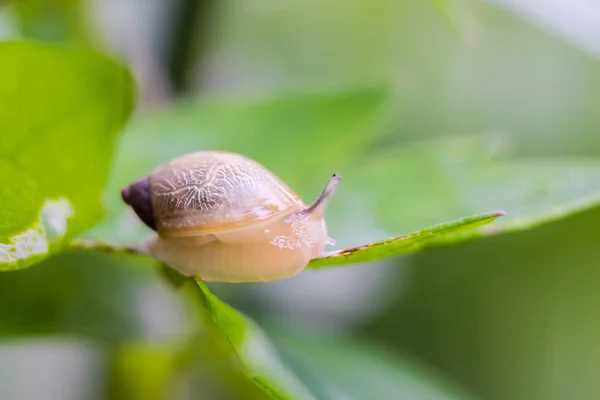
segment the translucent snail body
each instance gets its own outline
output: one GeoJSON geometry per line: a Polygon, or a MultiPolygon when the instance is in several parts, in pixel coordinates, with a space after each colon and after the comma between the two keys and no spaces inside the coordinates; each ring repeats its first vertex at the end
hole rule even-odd
{"type": "Polygon", "coordinates": [[[267,281],[293,276],[304,268],[312,258],[319,256],[332,241],[328,236],[324,216],[329,201],[336,190],[340,177],[334,174],[314,205],[308,206],[276,176],[255,161],[234,153],[206,151],[184,155],[158,167],[147,177],[139,180],[122,190],[122,196],[145,224],[157,232],[147,245],[150,254],[186,275],[199,277],[207,281],[246,282],[267,281]]]}

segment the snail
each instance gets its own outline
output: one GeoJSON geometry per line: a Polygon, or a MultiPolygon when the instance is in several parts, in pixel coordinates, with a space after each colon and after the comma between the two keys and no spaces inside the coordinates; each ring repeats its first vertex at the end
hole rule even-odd
{"type": "Polygon", "coordinates": [[[206,281],[237,282],[260,282],[290,277],[301,271],[311,259],[323,254],[326,246],[336,244],[328,235],[324,215],[330,200],[337,189],[341,176],[335,173],[329,180],[323,191],[312,205],[306,205],[298,195],[273,173],[257,162],[239,154],[221,151],[201,151],[180,156],[154,169],[148,176],[134,182],[121,191],[122,198],[142,222],[157,233],[146,244],[146,252],[187,276],[194,276],[206,281]]]}

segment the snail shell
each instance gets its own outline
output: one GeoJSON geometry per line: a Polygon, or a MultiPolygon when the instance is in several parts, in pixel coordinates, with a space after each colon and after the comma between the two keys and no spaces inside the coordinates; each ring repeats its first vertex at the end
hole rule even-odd
{"type": "Polygon", "coordinates": [[[206,281],[251,282],[279,279],[295,275],[305,267],[311,259],[323,253],[326,245],[334,243],[329,237],[323,216],[329,201],[337,188],[340,176],[336,174],[331,177],[326,187],[313,205],[307,206],[298,195],[270,171],[255,161],[233,152],[204,151],[181,156],[156,168],[150,175],[133,183],[122,191],[122,197],[144,223],[158,234],[147,243],[150,254],[188,276],[197,276],[206,281]]]}

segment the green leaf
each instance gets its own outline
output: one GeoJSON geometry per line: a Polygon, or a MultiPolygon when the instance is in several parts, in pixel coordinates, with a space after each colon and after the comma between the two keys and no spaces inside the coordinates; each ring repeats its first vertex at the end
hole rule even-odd
{"type": "Polygon", "coordinates": [[[181,356],[178,352],[179,349],[171,344],[166,345],[162,343],[151,346],[144,342],[132,342],[121,345],[114,358],[113,382],[111,388],[112,399],[126,399],[135,400],[139,399],[156,400],[164,399],[169,389],[172,378],[177,371],[181,356]]]}
{"type": "Polygon", "coordinates": [[[51,252],[58,250],[64,242],[91,226],[103,217],[100,195],[105,185],[113,147],[113,139],[128,117],[132,108],[133,81],[128,71],[105,57],[95,53],[27,42],[0,42],[0,97],[5,99],[0,106],[0,124],[2,128],[0,139],[0,174],[2,181],[0,188],[0,270],[23,268],[46,257],[51,252]]]}
{"type": "MultiPolygon", "coordinates": [[[[480,229],[480,234],[491,234],[532,228],[537,225],[550,222],[599,205],[600,201],[600,162],[592,159],[537,157],[513,157],[506,151],[501,142],[484,136],[468,136],[424,141],[382,151],[373,155],[369,163],[349,171],[350,179],[346,178],[347,196],[363,196],[366,205],[363,209],[372,209],[372,217],[377,225],[389,233],[397,230],[412,231],[424,225],[432,225],[440,221],[451,219],[455,215],[466,215],[478,213],[482,210],[505,210],[508,216],[492,226],[480,229]]],[[[335,220],[350,219],[357,211],[331,208],[331,213],[335,220]]]]}
{"type": "MultiPolygon", "coordinates": [[[[424,252],[404,262],[404,274],[410,276],[410,287],[378,314],[361,333],[379,337],[391,346],[425,358],[449,373],[478,393],[481,399],[585,399],[600,398],[595,366],[600,362],[600,321],[596,304],[600,304],[600,247],[598,243],[598,227],[600,223],[600,206],[562,220],[532,229],[470,242],[463,246],[444,247],[434,252],[424,252]],[[516,348],[523,358],[515,359],[516,348]]],[[[388,287],[395,288],[407,282],[398,274],[388,287]]]]}
{"type": "Polygon", "coordinates": [[[289,365],[293,367],[298,376],[311,385],[311,390],[325,393],[320,397],[330,399],[384,399],[403,398],[421,400],[441,400],[474,399],[464,389],[426,363],[396,351],[392,352],[380,344],[363,339],[353,338],[346,335],[335,335],[316,334],[309,331],[276,328],[268,330],[270,335],[289,365]]]}
{"type": "Polygon", "coordinates": [[[198,287],[211,322],[227,341],[236,357],[243,373],[262,390],[271,399],[289,399],[298,400],[315,398],[308,388],[282,363],[276,350],[265,334],[256,323],[244,315],[238,312],[214,296],[202,281],[197,279],[198,287]]]}
{"type": "Polygon", "coordinates": [[[430,0],[430,2],[435,9],[440,13],[440,15],[444,17],[454,30],[457,28],[457,23],[456,18],[454,15],[453,5],[451,5],[449,0],[430,0]]]}
{"type": "Polygon", "coordinates": [[[148,285],[167,285],[152,275],[155,262],[148,258],[123,257],[119,255],[85,251],[70,251],[60,253],[45,260],[35,267],[23,270],[18,273],[0,273],[0,291],[2,295],[2,305],[0,309],[0,337],[55,335],[63,334],[78,337],[84,337],[111,344],[126,339],[130,340],[145,335],[145,316],[140,311],[140,307],[143,303],[143,295],[148,292],[148,285]]]}
{"type": "Polygon", "coordinates": [[[320,257],[312,259],[307,268],[319,268],[330,266],[373,261],[401,254],[409,254],[435,244],[446,244],[458,241],[463,241],[469,238],[476,237],[479,233],[470,230],[489,223],[506,214],[502,211],[483,214],[463,218],[458,220],[440,224],[404,235],[356,247],[330,252],[320,257]]]}
{"type": "MultiPolygon", "coordinates": [[[[230,345],[210,320],[206,327],[201,323],[200,335],[189,335],[173,341],[142,340],[130,341],[120,344],[113,358],[110,385],[111,400],[143,400],[173,398],[180,398],[181,388],[186,392],[186,398],[261,400],[265,399],[265,391],[240,371],[230,345]]],[[[196,282],[187,280],[186,293],[193,294],[193,305],[199,305],[196,282]]],[[[199,312],[196,308],[193,314],[206,316],[206,309],[199,312]]]]}
{"type": "MultiPolygon", "coordinates": [[[[30,381],[32,371],[42,368],[52,369],[58,365],[79,365],[79,359],[91,350],[100,358],[92,371],[93,392],[97,395],[111,389],[111,399],[151,399],[175,385],[173,379],[188,356],[194,347],[214,344],[196,333],[203,328],[197,309],[198,297],[196,291],[176,289],[163,280],[159,274],[156,262],[146,257],[136,257],[79,250],[62,252],[41,262],[38,266],[13,273],[0,274],[0,291],[3,297],[0,312],[0,353],[2,357],[1,370],[6,371],[9,364],[24,366],[13,371],[15,385],[0,385],[0,398],[26,398],[31,387],[20,383],[30,381]],[[63,338],[67,344],[76,339],[86,345],[74,343],[64,357],[45,345],[37,355],[36,342],[60,342],[63,338]]],[[[60,382],[62,390],[85,390],[70,379],[72,372],[67,369],[67,375],[55,370],[51,375],[55,382],[60,382]]],[[[39,385],[47,384],[47,377],[41,380],[39,385]]],[[[73,398],[90,398],[90,396],[76,396],[73,398]]],[[[71,398],[56,394],[56,398],[71,398]]]]}
{"type": "Polygon", "coordinates": [[[24,37],[36,40],[56,42],[75,42],[86,43],[91,40],[89,25],[86,24],[85,8],[82,0],[13,0],[8,2],[13,8],[20,26],[20,31],[24,37]]]}

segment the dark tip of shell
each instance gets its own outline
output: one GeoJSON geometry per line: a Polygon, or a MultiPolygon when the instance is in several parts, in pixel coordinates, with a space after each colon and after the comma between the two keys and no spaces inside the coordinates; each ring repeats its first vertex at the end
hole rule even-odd
{"type": "Polygon", "coordinates": [[[121,194],[123,201],[127,204],[129,204],[130,191],[129,187],[127,187],[121,190],[121,194]]]}
{"type": "Polygon", "coordinates": [[[121,190],[121,194],[123,201],[131,207],[143,223],[147,225],[150,229],[156,230],[156,225],[153,211],[150,187],[149,181],[146,177],[133,183],[127,187],[121,190]]]}

